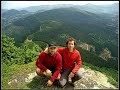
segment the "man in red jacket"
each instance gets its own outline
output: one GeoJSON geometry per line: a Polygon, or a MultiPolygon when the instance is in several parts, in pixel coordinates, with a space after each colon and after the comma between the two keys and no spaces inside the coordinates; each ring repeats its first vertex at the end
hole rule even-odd
{"type": "Polygon", "coordinates": [[[67,81],[72,84],[72,81],[76,79],[74,78],[76,78],[80,79],[82,76],[82,71],[81,73],[80,69],[82,65],[81,55],[80,55],[79,51],[75,49],[76,40],[72,38],[69,38],[66,43],[66,48],[58,48],[58,50],[57,51],[61,54],[63,59],[63,63],[62,68],[63,68],[62,73],[62,75],[59,81],[60,81],[60,85],[63,87],[67,82],[67,81]]]}
{"type": "Polygon", "coordinates": [[[62,68],[62,59],[61,55],[57,52],[56,51],[56,46],[55,42],[51,42],[48,46],[48,53],[42,52],[41,53],[38,58],[36,62],[36,67],[37,65],[36,72],[39,76],[43,76],[43,74],[48,76],[52,76],[51,77],[49,81],[48,79],[47,86],[51,86],[55,80],[56,79],[60,79],[60,72],[62,68]]]}
{"type": "MultiPolygon", "coordinates": [[[[82,65],[81,55],[80,55],[79,51],[75,49],[76,40],[72,38],[69,38],[66,43],[66,47],[64,48],[58,48],[57,50],[62,56],[63,60],[62,69],[62,73],[61,77],[59,81],[60,82],[60,86],[64,87],[67,82],[67,81],[72,84],[74,84],[72,82],[73,80],[82,78],[82,73],[80,69],[82,65]]],[[[46,48],[45,53],[48,53],[48,49],[47,50],[46,48]]]]}

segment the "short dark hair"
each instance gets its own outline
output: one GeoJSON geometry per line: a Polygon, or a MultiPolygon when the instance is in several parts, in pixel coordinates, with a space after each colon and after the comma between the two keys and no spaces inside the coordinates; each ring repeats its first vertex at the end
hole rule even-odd
{"type": "Polygon", "coordinates": [[[56,42],[52,41],[48,44],[48,47],[53,47],[51,46],[56,47],[56,42]]]}
{"type": "Polygon", "coordinates": [[[74,41],[74,45],[76,45],[76,40],[73,38],[68,38],[66,44],[67,47],[69,41],[74,41]]]}

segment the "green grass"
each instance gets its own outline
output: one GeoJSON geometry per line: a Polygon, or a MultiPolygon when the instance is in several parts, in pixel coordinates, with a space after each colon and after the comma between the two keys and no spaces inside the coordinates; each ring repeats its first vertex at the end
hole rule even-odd
{"type": "MultiPolygon", "coordinates": [[[[9,81],[12,76],[16,76],[28,74],[28,73],[33,71],[33,69],[34,71],[36,66],[35,65],[35,60],[32,62],[27,64],[19,65],[15,65],[9,66],[5,64],[2,64],[2,89],[12,88],[8,85],[8,83],[9,81]]],[[[24,86],[19,86],[22,87],[27,87],[23,85],[24,86]]],[[[35,57],[34,59],[36,59],[35,57]]]]}
{"type": "Polygon", "coordinates": [[[11,67],[12,71],[12,75],[25,74],[33,71],[33,69],[34,71],[36,66],[35,65],[35,61],[32,62],[27,64],[19,65],[12,65],[11,67]]]}
{"type": "Polygon", "coordinates": [[[10,70],[11,71],[10,67],[5,64],[2,64],[2,75],[0,76],[2,76],[1,80],[2,82],[1,87],[4,88],[10,88],[10,86],[8,86],[8,83],[10,79],[11,74],[10,70]]]}

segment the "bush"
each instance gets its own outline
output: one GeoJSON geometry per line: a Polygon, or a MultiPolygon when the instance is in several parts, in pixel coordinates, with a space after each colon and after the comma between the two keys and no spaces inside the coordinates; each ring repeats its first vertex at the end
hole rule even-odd
{"type": "Polygon", "coordinates": [[[32,42],[29,42],[25,41],[22,45],[21,47],[17,47],[14,45],[15,43],[14,39],[6,36],[7,35],[3,35],[2,38],[2,63],[9,65],[16,64],[26,64],[30,62],[32,62],[33,58],[39,55],[39,54],[42,49],[36,44],[32,42]]]}

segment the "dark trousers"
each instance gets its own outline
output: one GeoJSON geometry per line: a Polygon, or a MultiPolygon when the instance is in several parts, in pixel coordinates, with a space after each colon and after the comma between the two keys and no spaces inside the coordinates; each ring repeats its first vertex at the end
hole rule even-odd
{"type": "MultiPolygon", "coordinates": [[[[62,85],[62,87],[67,83],[69,74],[70,74],[73,69],[73,68],[66,70],[62,70],[62,72],[60,80],[59,81],[61,87],[62,85]]],[[[81,73],[80,68],[76,73],[72,79],[73,82],[82,78],[82,71],[81,73]]]]}

